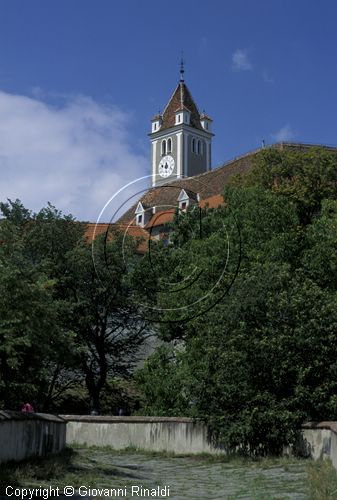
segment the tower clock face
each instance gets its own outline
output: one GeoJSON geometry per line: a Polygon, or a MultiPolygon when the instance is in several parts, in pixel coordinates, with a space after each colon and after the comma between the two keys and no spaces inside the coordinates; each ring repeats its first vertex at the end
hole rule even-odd
{"type": "Polygon", "coordinates": [[[175,162],[173,157],[169,155],[167,155],[163,157],[159,163],[158,168],[159,175],[164,178],[165,178],[171,175],[174,169],[175,162]]]}

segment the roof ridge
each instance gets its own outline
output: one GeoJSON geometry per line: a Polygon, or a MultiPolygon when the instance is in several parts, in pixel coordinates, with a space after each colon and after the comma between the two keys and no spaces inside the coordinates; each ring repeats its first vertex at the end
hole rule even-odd
{"type": "Polygon", "coordinates": [[[197,104],[196,105],[196,101],[193,96],[190,90],[187,85],[183,82],[185,87],[189,94],[191,99],[193,102],[199,115],[199,118],[201,114],[197,104]]]}

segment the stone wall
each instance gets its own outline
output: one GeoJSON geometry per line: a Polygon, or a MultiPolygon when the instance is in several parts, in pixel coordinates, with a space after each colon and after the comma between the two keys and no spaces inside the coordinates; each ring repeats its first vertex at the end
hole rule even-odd
{"type": "Polygon", "coordinates": [[[65,415],[61,416],[67,421],[67,444],[85,444],[89,446],[110,446],[118,450],[130,447],[145,450],[170,452],[178,454],[217,453],[224,453],[224,450],[216,447],[211,443],[206,426],[201,422],[196,422],[190,418],[156,417],[119,417],[97,416],[78,416],[65,415]]]}
{"type": "Polygon", "coordinates": [[[43,456],[50,453],[56,453],[65,448],[66,442],[66,422],[60,417],[44,414],[27,413],[8,411],[0,411],[0,463],[8,462],[12,460],[17,461],[32,457],[43,456]]]}

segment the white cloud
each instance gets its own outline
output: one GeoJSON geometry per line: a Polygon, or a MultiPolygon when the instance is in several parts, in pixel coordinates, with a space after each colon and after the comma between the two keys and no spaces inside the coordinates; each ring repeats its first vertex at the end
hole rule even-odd
{"type": "Polygon", "coordinates": [[[233,69],[238,71],[247,70],[251,70],[253,66],[248,57],[248,53],[247,49],[238,49],[233,53],[232,57],[233,69]]]}
{"type": "Polygon", "coordinates": [[[273,134],[271,134],[271,137],[278,142],[290,140],[294,138],[295,134],[289,124],[285,124],[280,130],[273,134]]]}
{"type": "Polygon", "coordinates": [[[33,97],[23,96],[0,92],[0,200],[19,198],[27,208],[37,211],[49,201],[65,213],[71,213],[81,220],[95,220],[101,209],[109,198],[125,183],[148,172],[148,160],[141,154],[137,154],[134,149],[132,139],[128,132],[130,116],[117,107],[102,105],[87,97],[79,96],[67,99],[62,106],[51,106],[41,100],[43,92],[36,88],[33,97]]]}

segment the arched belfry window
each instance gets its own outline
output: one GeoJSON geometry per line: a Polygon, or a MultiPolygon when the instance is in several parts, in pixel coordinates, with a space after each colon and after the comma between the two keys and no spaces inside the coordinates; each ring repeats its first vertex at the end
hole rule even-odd
{"type": "Polygon", "coordinates": [[[161,144],[161,153],[162,155],[166,155],[167,148],[167,144],[165,139],[164,139],[161,144]]]}
{"type": "Polygon", "coordinates": [[[200,140],[198,140],[197,143],[197,153],[199,156],[202,152],[202,145],[200,140]]]}
{"type": "Polygon", "coordinates": [[[172,140],[170,137],[167,141],[167,153],[171,153],[172,151],[172,140]]]}
{"type": "Polygon", "coordinates": [[[196,143],[195,138],[192,138],[191,149],[194,154],[196,151],[196,143]]]}

